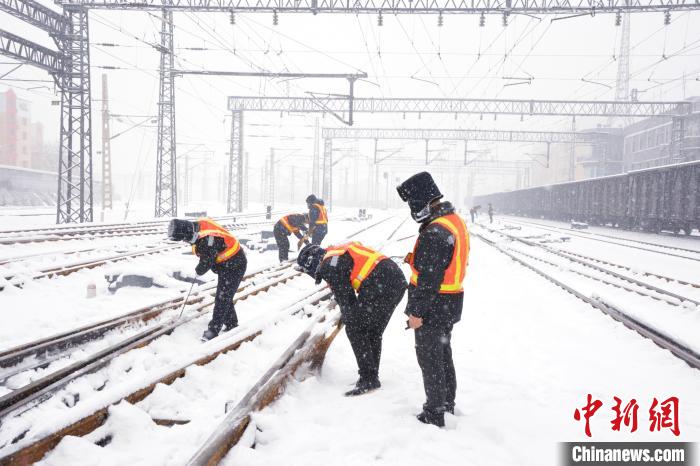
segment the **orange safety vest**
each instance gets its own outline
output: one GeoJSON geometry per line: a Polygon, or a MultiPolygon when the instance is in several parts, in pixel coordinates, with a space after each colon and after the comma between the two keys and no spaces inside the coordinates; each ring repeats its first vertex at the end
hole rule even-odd
{"type": "Polygon", "coordinates": [[[357,291],[363,282],[383,259],[386,259],[386,256],[374,250],[364,246],[358,242],[352,242],[344,244],[329,247],[326,252],[322,260],[335,256],[340,256],[349,252],[354,264],[350,276],[352,288],[357,291]]]}
{"type": "MultiPolygon", "coordinates": [[[[240,243],[234,236],[223,227],[211,219],[206,218],[198,219],[199,229],[198,237],[203,238],[209,236],[222,237],[227,247],[216,256],[216,263],[222,263],[237,254],[240,249],[240,243]]],[[[195,245],[193,245],[193,252],[197,254],[195,245]]]]}
{"type": "Polygon", "coordinates": [[[316,225],[327,224],[328,222],[327,212],[325,206],[324,206],[320,204],[312,204],[319,209],[319,216],[315,223],[316,225]]]}
{"type": "MultiPolygon", "coordinates": [[[[449,231],[455,239],[453,254],[451,261],[444,274],[443,280],[440,286],[439,293],[444,294],[451,294],[460,293],[464,290],[462,284],[465,277],[470,245],[467,227],[463,219],[458,215],[454,213],[434,219],[430,224],[437,224],[449,231]]],[[[410,283],[416,287],[419,273],[414,266],[415,255],[418,245],[417,239],[413,252],[409,257],[408,261],[412,271],[410,283]]]]}
{"type": "Polygon", "coordinates": [[[289,222],[288,218],[289,216],[288,215],[281,218],[280,221],[290,233],[295,233],[299,231],[299,228],[293,227],[289,222]]]}

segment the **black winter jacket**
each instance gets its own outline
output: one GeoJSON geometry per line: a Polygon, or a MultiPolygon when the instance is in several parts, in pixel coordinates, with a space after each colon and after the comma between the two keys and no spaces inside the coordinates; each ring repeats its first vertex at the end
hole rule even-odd
{"type": "MultiPolygon", "coordinates": [[[[346,253],[340,256],[335,256],[321,262],[317,274],[317,279],[325,280],[330,287],[343,314],[354,311],[355,307],[362,304],[358,300],[358,296],[352,287],[350,277],[354,263],[352,257],[346,253]]],[[[363,282],[359,290],[359,295],[364,298],[365,304],[381,297],[383,289],[388,288],[395,289],[399,288],[405,290],[407,285],[405,278],[399,267],[392,260],[387,258],[381,261],[363,282]]]]}
{"type": "Polygon", "coordinates": [[[223,238],[215,236],[207,236],[197,240],[194,245],[197,254],[199,258],[199,262],[195,270],[198,275],[202,275],[211,270],[217,274],[223,271],[240,267],[245,261],[245,255],[242,246],[234,256],[223,262],[218,264],[216,262],[216,256],[222,251],[227,249],[223,238]]]}
{"type": "Polygon", "coordinates": [[[439,289],[444,277],[445,272],[451,261],[454,249],[454,238],[446,229],[438,225],[429,225],[432,221],[440,217],[454,213],[454,207],[448,202],[443,202],[434,207],[429,218],[419,227],[418,249],[415,251],[414,266],[419,273],[417,285],[409,285],[406,314],[422,318],[426,321],[444,324],[454,324],[460,320],[463,306],[463,293],[447,294],[439,294],[439,289]]]}
{"type": "MultiPolygon", "coordinates": [[[[302,214],[291,214],[287,216],[288,223],[293,227],[297,228],[303,232],[307,231],[305,216],[302,214]]],[[[285,232],[288,237],[291,233],[282,222],[281,220],[275,224],[275,228],[279,229],[280,231],[285,232]]],[[[299,231],[294,233],[297,238],[302,238],[303,236],[299,231]]]]}

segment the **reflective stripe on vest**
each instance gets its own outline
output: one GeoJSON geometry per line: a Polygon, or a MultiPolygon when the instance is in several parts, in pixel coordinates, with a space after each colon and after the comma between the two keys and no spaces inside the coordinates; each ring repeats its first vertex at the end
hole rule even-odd
{"type": "Polygon", "coordinates": [[[348,252],[353,260],[353,267],[350,277],[352,287],[357,291],[363,282],[386,256],[374,250],[364,246],[358,242],[353,242],[336,246],[329,247],[324,256],[323,260],[335,256],[340,256],[348,252]]]}
{"type": "Polygon", "coordinates": [[[237,254],[240,249],[240,243],[235,237],[222,226],[210,219],[200,219],[198,221],[200,229],[198,234],[200,239],[209,236],[221,237],[224,241],[226,247],[224,250],[217,254],[216,263],[220,263],[225,261],[237,254]]]}
{"type": "Polygon", "coordinates": [[[315,223],[317,225],[323,224],[327,224],[328,223],[328,219],[326,209],[323,205],[319,204],[312,204],[319,209],[319,216],[315,223]]]}
{"type": "MultiPolygon", "coordinates": [[[[463,288],[462,284],[466,274],[466,268],[468,264],[468,256],[470,247],[468,231],[466,225],[461,217],[456,214],[451,214],[432,220],[431,224],[437,224],[449,231],[455,240],[453,255],[450,264],[445,270],[443,280],[440,286],[439,293],[443,294],[458,293],[462,292],[463,288]]],[[[419,273],[414,267],[415,253],[419,244],[417,240],[409,262],[412,270],[412,274],[409,282],[416,287],[419,273]]]]}
{"type": "Polygon", "coordinates": [[[296,228],[292,226],[289,222],[288,217],[290,216],[285,216],[280,219],[281,222],[290,233],[295,233],[299,231],[299,228],[296,228]]]}

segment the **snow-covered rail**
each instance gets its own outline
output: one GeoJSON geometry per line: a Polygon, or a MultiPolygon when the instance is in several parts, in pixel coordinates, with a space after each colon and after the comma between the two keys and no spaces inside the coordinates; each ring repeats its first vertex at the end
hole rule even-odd
{"type": "MultiPolygon", "coordinates": [[[[330,297],[330,292],[324,287],[313,287],[310,291],[306,290],[302,296],[297,296],[280,310],[264,312],[260,317],[225,334],[180,357],[180,362],[165,365],[161,370],[148,370],[148,378],[121,383],[122,378],[128,381],[133,364],[149,366],[154,363],[133,358],[128,364],[123,362],[130,352],[158,342],[159,347],[176,344],[176,338],[170,335],[171,344],[158,337],[171,334],[174,330],[201,316],[213,306],[213,300],[204,298],[181,319],[167,321],[148,328],[144,332],[119,343],[111,356],[102,352],[64,371],[60,370],[50,379],[32,382],[32,387],[19,396],[14,391],[7,395],[8,405],[0,414],[5,432],[0,432],[0,465],[23,464],[39,460],[66,435],[81,436],[94,431],[107,420],[109,407],[124,400],[130,403],[136,403],[147,398],[159,384],[169,385],[184,377],[191,367],[207,365],[221,355],[237,349],[243,343],[262,335],[266,328],[303,311],[311,312],[316,319],[319,305],[330,297]],[[44,420],[42,402],[58,407],[59,421],[37,427],[33,421],[44,420]],[[88,393],[72,392],[69,385],[74,386],[77,378],[87,381],[93,387],[88,393]],[[67,413],[62,411],[66,406],[70,408],[67,413]]],[[[299,273],[291,269],[291,262],[269,270],[278,272],[277,276],[261,284],[252,284],[241,289],[236,299],[241,300],[262,292],[266,292],[280,284],[297,280],[299,273]]],[[[278,389],[274,390],[266,383],[266,395],[253,398],[259,401],[249,406],[257,409],[272,401],[275,393],[279,393],[279,384],[291,374],[290,367],[296,367],[303,362],[294,356],[278,370],[274,371],[278,389]]],[[[157,424],[169,426],[184,423],[181,419],[153,419],[157,424]]],[[[315,335],[310,341],[316,355],[324,346],[315,335]]],[[[390,219],[389,217],[372,224],[348,236],[348,239],[390,219]]],[[[177,308],[177,303],[163,303],[166,309],[177,308]]],[[[108,443],[110,439],[95,439],[98,444],[108,443]]],[[[323,338],[329,345],[334,333],[323,338]]]]}
{"type": "MultiPolygon", "coordinates": [[[[19,230],[0,231],[0,245],[20,244],[37,242],[120,237],[143,235],[161,235],[166,233],[169,220],[130,223],[83,225],[77,226],[42,228],[19,230]]],[[[266,213],[256,213],[229,215],[214,217],[219,223],[225,223],[234,228],[234,226],[270,223],[271,222],[241,222],[240,220],[266,216],[266,213]]],[[[273,219],[283,212],[271,212],[273,219]]]]}
{"type": "Polygon", "coordinates": [[[573,231],[567,228],[551,225],[547,225],[535,222],[520,219],[516,220],[508,217],[507,222],[519,224],[534,228],[548,231],[552,231],[591,240],[615,245],[630,248],[696,261],[700,261],[700,250],[696,249],[685,248],[658,243],[627,238],[599,233],[578,231],[573,231]]]}
{"type": "MultiPolygon", "coordinates": [[[[649,339],[660,347],[669,351],[695,369],[700,369],[700,353],[689,344],[676,336],[671,335],[637,316],[634,316],[609,300],[598,295],[585,292],[570,282],[553,274],[523,258],[527,256],[505,248],[492,239],[472,230],[471,235],[480,239],[485,243],[496,248],[516,262],[533,271],[576,297],[635,331],[644,337],[649,339]]],[[[623,288],[618,284],[610,283],[614,287],[623,288]]]]}
{"type": "MultiPolygon", "coordinates": [[[[121,330],[123,332],[128,326],[155,320],[155,325],[150,325],[133,335],[127,333],[127,337],[115,344],[100,350],[65,367],[61,367],[32,381],[0,398],[0,419],[11,414],[28,409],[52,395],[76,378],[96,371],[108,365],[113,359],[126,352],[149,344],[159,337],[169,334],[180,326],[209,313],[213,309],[215,290],[215,283],[210,283],[197,290],[204,293],[191,299],[186,304],[197,304],[196,308],[191,310],[182,318],[177,317],[165,320],[157,319],[166,311],[176,310],[181,306],[184,295],[159,304],[133,311],[119,318],[99,323],[68,333],[23,346],[0,354],[0,367],[11,368],[4,374],[0,373],[0,380],[5,380],[27,371],[35,371],[62,359],[70,359],[71,354],[81,351],[80,346],[100,338],[110,331],[121,330]]],[[[286,282],[300,274],[292,269],[290,263],[249,274],[242,282],[234,302],[237,302],[286,282]]]]}
{"type": "MultiPolygon", "coordinates": [[[[559,251],[548,246],[525,238],[515,236],[500,230],[494,229],[484,225],[479,226],[511,240],[520,242],[526,245],[546,251],[546,253],[563,258],[565,264],[572,263],[581,265],[586,269],[591,269],[613,277],[617,280],[612,281],[601,276],[572,268],[567,269],[572,272],[591,279],[654,299],[661,300],[675,306],[681,306],[687,303],[700,307],[700,301],[654,285],[599,265],[594,262],[584,259],[577,255],[571,255],[567,252],[559,251]],[[624,282],[634,285],[633,287],[626,286],[624,282]]],[[[556,267],[562,266],[562,262],[556,262],[543,257],[533,255],[521,250],[514,250],[513,252],[547,264],[556,267]]],[[[698,287],[698,285],[667,277],[662,278],[668,281],[673,281],[681,285],[698,287]]],[[[623,268],[624,266],[608,263],[616,268],[623,268]]],[[[652,276],[648,272],[646,276],[652,276]]]]}

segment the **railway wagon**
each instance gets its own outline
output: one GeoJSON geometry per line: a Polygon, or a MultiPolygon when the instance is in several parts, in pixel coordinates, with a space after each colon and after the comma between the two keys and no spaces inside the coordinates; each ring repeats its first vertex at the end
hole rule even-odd
{"type": "Polygon", "coordinates": [[[495,209],[507,214],[564,221],[577,221],[600,225],[608,225],[623,228],[658,232],[663,230],[690,234],[693,229],[700,229],[700,161],[690,162],[634,171],[623,174],[585,180],[490,194],[475,197],[475,204],[493,204],[495,209]]]}

